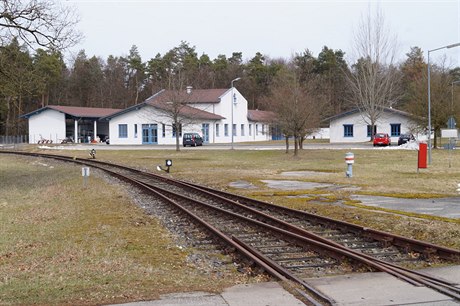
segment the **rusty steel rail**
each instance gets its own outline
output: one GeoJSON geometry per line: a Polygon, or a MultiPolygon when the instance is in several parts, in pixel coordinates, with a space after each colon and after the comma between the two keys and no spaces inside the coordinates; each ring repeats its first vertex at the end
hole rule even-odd
{"type": "Polygon", "coordinates": [[[372,238],[406,248],[424,254],[435,254],[444,259],[449,260],[460,260],[460,251],[455,249],[437,245],[427,242],[405,237],[382,231],[360,226],[355,224],[318,215],[313,214],[303,211],[277,205],[242,196],[192,183],[181,181],[181,183],[196,187],[222,196],[223,197],[231,199],[240,203],[250,203],[256,205],[271,207],[282,210],[288,213],[297,214],[306,218],[314,220],[319,223],[336,227],[343,227],[353,231],[366,233],[372,238]]]}
{"type": "MultiPolygon", "coordinates": [[[[460,301],[460,289],[455,287],[455,284],[417,272],[412,271],[386,262],[377,260],[371,256],[350,250],[341,245],[309,232],[290,224],[272,217],[239,203],[245,201],[273,207],[293,213],[301,213],[306,216],[318,219],[322,222],[351,227],[356,230],[369,232],[379,237],[385,237],[385,241],[389,241],[387,234],[393,236],[390,242],[401,241],[406,248],[410,244],[417,244],[425,252],[428,247],[431,254],[435,249],[439,257],[458,258],[460,251],[454,250],[407,238],[365,228],[348,223],[314,215],[243,197],[197,185],[176,180],[172,180],[174,184],[180,184],[198,189],[202,192],[213,195],[223,201],[229,202],[265,219],[265,222],[255,220],[213,206],[205,203],[198,203],[209,208],[232,215],[248,222],[252,222],[278,232],[314,247],[316,249],[324,249],[363,263],[377,270],[383,271],[416,285],[424,285],[460,301]],[[235,197],[239,201],[234,201],[235,197]],[[269,222],[275,225],[265,223],[269,222]]],[[[279,279],[280,268],[284,269],[258,252],[235,237],[228,237],[213,227],[212,232],[225,241],[253,260],[271,274],[279,279]]],[[[149,176],[164,181],[170,180],[161,176],[119,165],[91,160],[79,159],[74,159],[70,157],[44,154],[33,154],[20,152],[24,155],[28,155],[52,158],[67,161],[71,161],[87,165],[91,164],[95,167],[99,168],[123,179],[133,181],[132,179],[112,171],[96,165],[96,164],[119,168],[149,176]]],[[[162,193],[172,193],[166,190],[158,191],[160,188],[134,179],[138,185],[148,189],[158,195],[162,193]]],[[[299,283],[299,280],[288,272],[282,272],[281,274],[299,283]]],[[[197,221],[204,226],[205,221],[197,221]]],[[[168,196],[160,195],[166,200],[168,196]]],[[[180,193],[174,196],[183,197],[180,193]]]]}
{"type": "MultiPolygon", "coordinates": [[[[250,222],[298,240],[309,245],[316,251],[322,252],[324,250],[334,254],[338,254],[382,272],[385,272],[416,286],[426,286],[460,301],[460,288],[455,287],[456,283],[451,282],[418,272],[407,269],[376,259],[372,257],[346,248],[339,244],[335,243],[297,227],[276,219],[270,216],[248,208],[238,203],[234,202],[232,204],[241,208],[246,209],[279,226],[275,226],[258,220],[251,219],[236,213],[188,198],[184,196],[168,190],[146,184],[151,188],[161,192],[181,198],[184,200],[194,201],[200,205],[228,214],[232,215],[237,218],[250,222]],[[283,230],[281,227],[288,228],[283,230]]],[[[235,237],[231,238],[236,241],[266,263],[275,269],[278,269],[279,265],[273,263],[273,261],[252,251],[238,239],[235,237]]],[[[297,279],[290,276],[288,277],[292,279],[297,279]]]]}

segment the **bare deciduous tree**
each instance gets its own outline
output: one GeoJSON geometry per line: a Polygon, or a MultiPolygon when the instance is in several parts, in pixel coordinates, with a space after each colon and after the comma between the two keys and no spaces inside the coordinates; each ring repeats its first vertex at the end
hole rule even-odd
{"type": "Polygon", "coordinates": [[[3,44],[10,42],[12,38],[16,38],[25,43],[31,47],[36,45],[54,49],[63,49],[75,45],[81,38],[81,34],[76,31],[74,27],[79,21],[73,9],[63,6],[52,0],[0,0],[0,38],[3,44]]]}
{"type": "Polygon", "coordinates": [[[192,87],[185,86],[185,82],[180,70],[169,75],[169,85],[168,89],[162,91],[148,99],[150,105],[160,111],[155,112],[155,115],[149,113],[147,116],[149,120],[153,120],[157,123],[170,127],[175,138],[176,151],[180,151],[180,138],[182,134],[182,130],[187,126],[198,124],[200,120],[205,118],[212,121],[213,119],[206,117],[209,116],[209,110],[191,106],[191,104],[199,103],[204,101],[199,92],[193,90],[192,87]]]}
{"type": "MultiPolygon", "coordinates": [[[[313,129],[318,127],[319,123],[321,104],[322,99],[317,95],[315,90],[316,84],[316,80],[312,78],[301,83],[298,72],[291,64],[290,69],[284,71],[276,81],[272,87],[271,94],[266,100],[266,104],[267,108],[275,113],[277,118],[275,123],[279,125],[281,130],[287,139],[290,136],[294,137],[294,155],[296,156],[303,143],[303,138],[313,129]]],[[[286,140],[286,153],[288,150],[288,143],[286,140]]]]}
{"type": "MultiPolygon", "coordinates": [[[[364,121],[371,126],[371,131],[374,131],[375,122],[382,116],[385,108],[392,107],[401,97],[400,83],[402,77],[400,71],[396,68],[395,58],[397,47],[396,37],[391,35],[385,24],[384,16],[380,10],[377,10],[373,17],[370,13],[363,17],[355,34],[353,44],[354,54],[357,60],[352,66],[352,71],[347,74],[347,80],[351,93],[349,98],[351,103],[356,106],[363,115],[364,121]]],[[[371,141],[373,138],[373,133],[371,133],[371,141]]]]}

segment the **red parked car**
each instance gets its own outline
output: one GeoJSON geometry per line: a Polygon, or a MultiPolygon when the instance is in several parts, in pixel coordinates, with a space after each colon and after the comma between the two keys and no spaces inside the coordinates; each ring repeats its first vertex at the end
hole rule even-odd
{"type": "Polygon", "coordinates": [[[373,145],[375,146],[379,145],[380,146],[390,146],[391,144],[391,139],[387,133],[378,133],[374,135],[373,145]]]}

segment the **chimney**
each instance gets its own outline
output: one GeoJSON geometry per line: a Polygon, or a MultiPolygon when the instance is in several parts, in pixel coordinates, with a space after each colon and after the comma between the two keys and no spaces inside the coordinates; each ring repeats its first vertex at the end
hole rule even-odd
{"type": "Polygon", "coordinates": [[[191,94],[192,92],[193,87],[191,86],[187,86],[186,88],[186,92],[187,94],[191,94]]]}

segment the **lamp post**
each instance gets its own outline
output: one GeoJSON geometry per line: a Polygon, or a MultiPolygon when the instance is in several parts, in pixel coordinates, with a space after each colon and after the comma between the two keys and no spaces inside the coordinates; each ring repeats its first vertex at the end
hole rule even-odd
{"type": "Polygon", "coordinates": [[[239,76],[231,81],[231,148],[233,151],[234,147],[234,132],[233,125],[234,127],[233,109],[235,103],[236,105],[236,100],[234,96],[234,82],[235,82],[241,79],[239,76]]]}
{"type": "Polygon", "coordinates": [[[428,50],[428,61],[427,65],[428,79],[428,164],[431,164],[432,159],[431,148],[431,95],[430,74],[430,52],[432,52],[443,49],[449,49],[455,47],[460,46],[460,43],[457,43],[449,45],[430,50],[428,50]]]}

